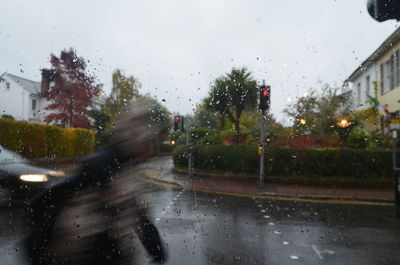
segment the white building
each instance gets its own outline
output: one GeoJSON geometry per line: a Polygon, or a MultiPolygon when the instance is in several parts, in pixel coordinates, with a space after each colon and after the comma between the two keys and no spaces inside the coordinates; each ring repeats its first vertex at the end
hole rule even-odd
{"type": "Polygon", "coordinates": [[[377,97],[375,89],[376,73],[376,64],[374,60],[370,57],[359,66],[347,79],[344,84],[344,89],[346,92],[350,91],[349,95],[352,102],[353,109],[356,111],[368,109],[372,106],[369,100],[368,96],[375,98],[377,97]]]}
{"type": "Polygon", "coordinates": [[[11,115],[16,120],[21,120],[36,123],[43,123],[44,112],[43,111],[48,102],[41,95],[41,82],[32,81],[18,76],[7,73],[3,73],[0,77],[0,117],[3,115],[11,115]]]}

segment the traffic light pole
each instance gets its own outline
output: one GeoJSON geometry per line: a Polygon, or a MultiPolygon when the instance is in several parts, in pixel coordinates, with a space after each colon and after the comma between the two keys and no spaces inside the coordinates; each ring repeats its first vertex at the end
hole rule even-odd
{"type": "Polygon", "coordinates": [[[192,175],[193,165],[192,152],[193,146],[191,142],[191,133],[190,120],[191,119],[187,118],[186,133],[186,143],[188,147],[188,172],[190,177],[192,175]]]}
{"type": "Polygon", "coordinates": [[[265,184],[265,177],[264,173],[265,169],[264,166],[265,160],[264,162],[265,143],[264,138],[265,115],[265,110],[261,110],[260,125],[260,142],[261,148],[260,159],[259,178],[259,184],[261,185],[265,184]]]}

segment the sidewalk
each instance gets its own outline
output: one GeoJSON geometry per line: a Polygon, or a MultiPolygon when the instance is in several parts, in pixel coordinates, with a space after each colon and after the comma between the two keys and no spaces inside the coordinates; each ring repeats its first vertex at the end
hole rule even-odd
{"type": "MultiPolygon", "coordinates": [[[[371,204],[392,205],[394,200],[394,193],[393,188],[384,185],[368,186],[358,186],[354,183],[343,181],[345,185],[338,185],[340,181],[333,181],[330,183],[305,183],[298,178],[295,182],[291,177],[284,181],[277,181],[271,177],[270,182],[262,186],[258,185],[255,178],[236,178],[229,176],[219,177],[213,174],[209,176],[194,176],[190,177],[184,173],[176,173],[172,171],[173,165],[171,157],[167,156],[152,158],[149,162],[140,165],[135,170],[143,179],[157,183],[181,187],[186,189],[217,193],[222,193],[237,196],[254,196],[272,199],[291,200],[295,200],[309,202],[322,202],[364,204],[371,204]]],[[[67,164],[54,165],[55,168],[64,170],[68,173],[72,173],[77,168],[78,164],[67,164]]]]}
{"type": "Polygon", "coordinates": [[[146,169],[141,170],[141,176],[148,180],[160,183],[183,187],[187,189],[218,193],[222,193],[240,196],[259,196],[267,198],[276,199],[326,202],[343,203],[366,204],[392,204],[394,199],[394,190],[380,187],[378,188],[365,187],[352,188],[348,187],[304,185],[290,183],[286,184],[282,183],[268,183],[263,186],[257,184],[255,179],[243,180],[235,180],[232,178],[227,178],[204,177],[196,176],[190,177],[184,174],[179,174],[172,172],[172,166],[169,161],[167,166],[160,168],[147,167],[146,169]]]}

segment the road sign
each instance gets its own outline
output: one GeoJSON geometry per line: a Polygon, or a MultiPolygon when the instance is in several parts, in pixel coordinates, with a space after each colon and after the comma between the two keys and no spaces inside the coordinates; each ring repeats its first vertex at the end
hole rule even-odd
{"type": "Polygon", "coordinates": [[[400,130],[400,123],[390,123],[390,129],[393,130],[400,130]]]}

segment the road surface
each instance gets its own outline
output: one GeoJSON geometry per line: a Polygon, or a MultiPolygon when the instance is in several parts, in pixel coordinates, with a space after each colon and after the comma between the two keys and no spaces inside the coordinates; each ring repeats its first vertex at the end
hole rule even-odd
{"type": "MultiPolygon", "coordinates": [[[[146,182],[142,197],[148,205],[150,216],[157,226],[166,244],[168,252],[168,260],[166,264],[331,264],[400,264],[400,222],[394,218],[394,208],[389,206],[347,205],[301,203],[294,201],[279,201],[220,195],[176,188],[146,182]]],[[[23,215],[19,209],[3,209],[0,213],[0,264],[28,264],[21,241],[26,231],[23,215]]],[[[138,247],[133,251],[137,264],[149,264],[149,260],[139,242],[136,242],[138,247]]],[[[147,165],[148,168],[166,165],[154,162],[147,165]]]]}

